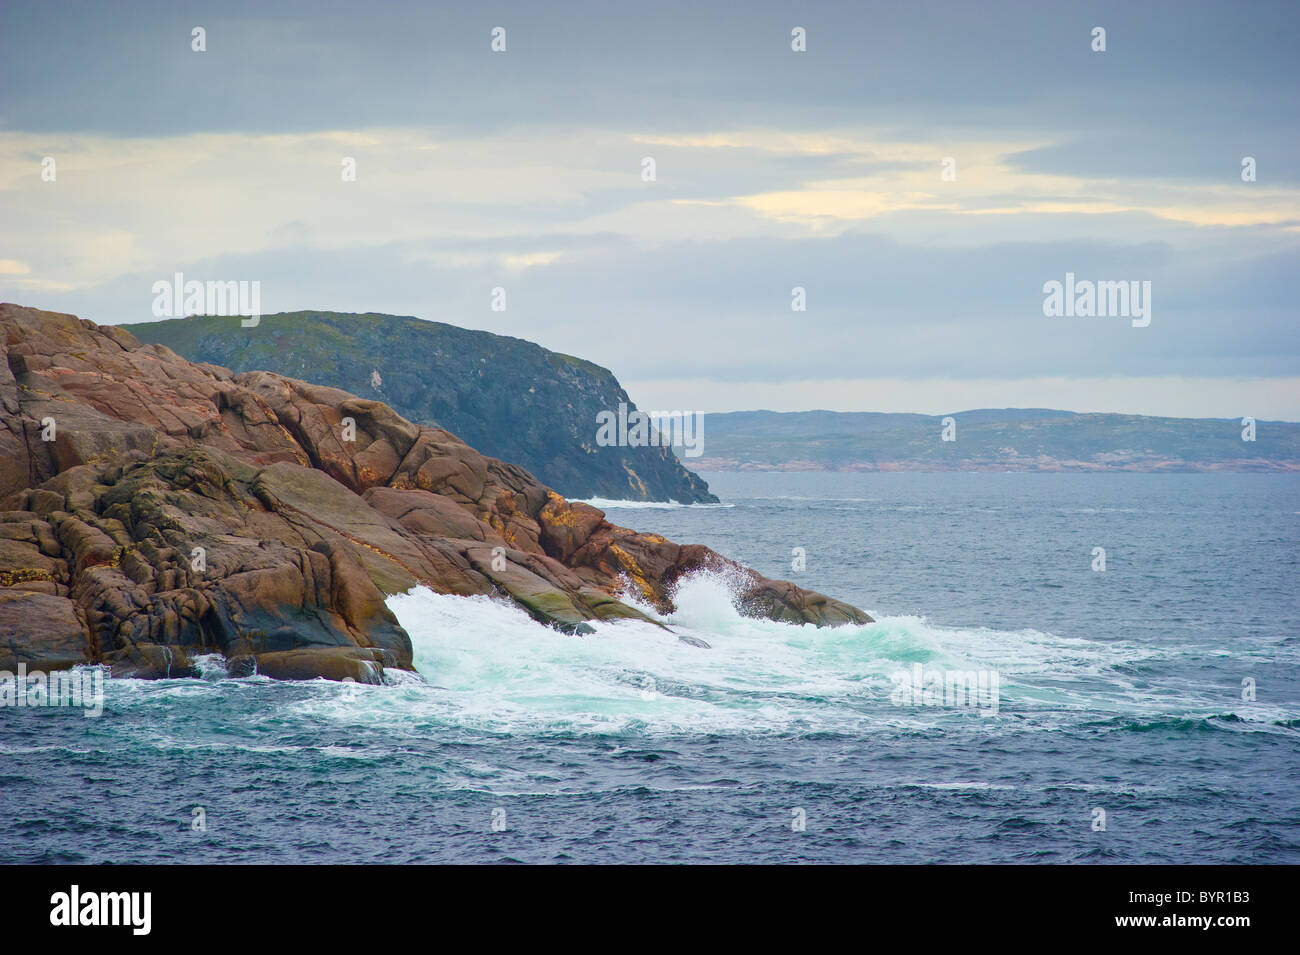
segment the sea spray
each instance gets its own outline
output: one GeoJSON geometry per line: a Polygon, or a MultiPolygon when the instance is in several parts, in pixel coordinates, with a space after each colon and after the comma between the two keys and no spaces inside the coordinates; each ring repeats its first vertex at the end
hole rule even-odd
{"type": "Polygon", "coordinates": [[[670,629],[639,621],[595,622],[593,634],[577,638],[544,626],[513,605],[493,598],[443,595],[421,588],[390,598],[389,605],[412,637],[418,671],[438,689],[429,689],[429,715],[457,726],[512,733],[652,734],[785,732],[795,729],[822,732],[856,732],[874,721],[929,721],[947,715],[933,709],[900,715],[890,701],[894,674],[919,663],[954,671],[1000,669],[1004,707],[1018,697],[1055,705],[1081,703],[1066,690],[1034,686],[1042,672],[1060,678],[1060,664],[1094,674],[1120,658],[1115,648],[1028,631],[1017,633],[935,627],[916,617],[887,617],[873,624],[820,629],[743,616],[735,607],[733,588],[721,575],[700,574],[683,580],[675,593],[676,612],[661,617],[650,606],[640,606],[670,629]],[[709,650],[683,644],[678,632],[705,641],[709,650]]]}

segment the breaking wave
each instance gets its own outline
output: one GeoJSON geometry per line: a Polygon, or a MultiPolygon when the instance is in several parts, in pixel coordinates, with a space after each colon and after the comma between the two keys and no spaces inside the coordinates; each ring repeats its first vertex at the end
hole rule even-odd
{"type": "MultiPolygon", "coordinates": [[[[689,733],[820,732],[849,733],[977,719],[970,710],[900,706],[891,699],[895,675],[918,664],[927,669],[999,672],[1002,716],[1019,715],[1014,731],[1026,729],[1025,716],[1046,726],[1122,715],[1145,719],[1168,713],[1222,715],[1224,701],[1200,696],[1194,686],[1166,687],[1163,694],[1133,682],[1123,671],[1136,660],[1158,658],[1164,650],[1062,637],[1032,630],[1008,631],[938,627],[919,617],[888,617],[870,624],[818,629],[744,617],[737,610],[725,579],[699,574],[679,586],[676,613],[662,617],[641,606],[665,626],[644,622],[596,622],[594,634],[571,637],[540,624],[512,605],[486,597],[454,597],[419,588],[388,602],[412,637],[417,669],[432,684],[428,716],[467,728],[507,733],[689,733]],[[705,641],[707,649],[680,640],[679,634],[705,641]]],[[[1255,723],[1266,714],[1250,711],[1255,723]]]]}

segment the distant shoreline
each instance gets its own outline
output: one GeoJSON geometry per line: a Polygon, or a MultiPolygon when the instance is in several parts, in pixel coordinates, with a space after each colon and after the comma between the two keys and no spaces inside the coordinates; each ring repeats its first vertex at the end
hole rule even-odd
{"type": "Polygon", "coordinates": [[[1260,420],[1250,417],[1219,419],[1174,418],[1103,413],[1079,413],[1039,408],[976,409],[942,416],[869,412],[737,412],[704,414],[700,455],[682,463],[698,472],[916,472],[1131,473],[1300,473],[1300,424],[1260,420]]]}
{"type": "Polygon", "coordinates": [[[973,462],[959,466],[939,467],[927,462],[857,462],[834,466],[826,466],[804,461],[790,461],[777,463],[741,462],[702,458],[692,462],[692,470],[702,474],[715,473],[970,473],[1207,473],[1300,473],[1300,461],[1189,462],[1175,461],[1146,465],[1111,465],[1072,461],[1030,464],[1022,462],[973,462]]]}

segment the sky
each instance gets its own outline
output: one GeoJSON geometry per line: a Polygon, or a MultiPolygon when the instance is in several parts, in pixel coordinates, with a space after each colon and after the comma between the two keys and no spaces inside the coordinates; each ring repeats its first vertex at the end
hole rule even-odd
{"type": "Polygon", "coordinates": [[[0,299],[111,323],[151,322],[158,280],[259,281],[262,313],[301,309],[392,312],[515,336],[610,367],[640,407],[703,411],[816,409],[944,413],[971,408],[1019,406],[1168,415],[1300,420],[1300,134],[1300,4],[1292,2],[530,3],[38,3],[4,0],[0,15],[0,299]],[[1075,281],[1150,283],[1150,319],[1044,315],[1045,284],[1075,281]],[[505,29],[505,51],[491,49],[495,27],[505,29]],[[493,310],[493,289],[505,289],[505,310],[493,310]]]}

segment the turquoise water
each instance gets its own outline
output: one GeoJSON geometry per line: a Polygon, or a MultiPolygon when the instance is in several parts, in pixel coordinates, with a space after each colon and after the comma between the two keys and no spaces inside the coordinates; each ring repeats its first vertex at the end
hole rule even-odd
{"type": "Polygon", "coordinates": [[[396,673],[384,687],[227,678],[220,658],[204,660],[204,680],[109,681],[104,717],[89,720],[70,710],[0,710],[0,856],[6,861],[348,862],[353,861],[1300,862],[1300,611],[1296,592],[1300,481],[1278,475],[706,474],[724,507],[608,507],[613,522],[709,545],[754,567],[859,604],[879,622],[825,630],[744,619],[733,611],[728,580],[700,577],[684,584],[668,626],[710,644],[703,650],[652,624],[605,624],[585,638],[550,631],[505,604],[416,592],[389,601],[412,635],[421,677],[396,673]],[[912,705],[897,693],[900,673],[995,673],[997,705],[912,705]],[[1094,547],[1106,548],[1106,571],[1093,571],[1094,547]],[[805,569],[791,570],[794,547],[804,548],[805,569]],[[1254,680],[1256,699],[1243,700],[1242,680],[1254,680]],[[191,826],[201,806],[206,829],[191,826]]]}

